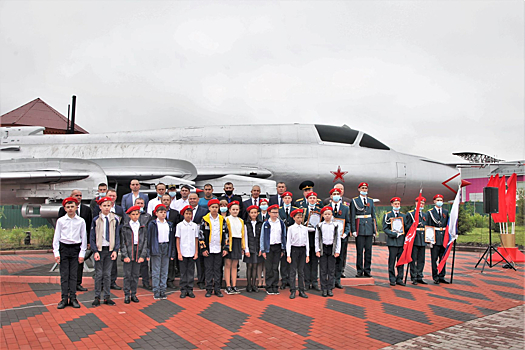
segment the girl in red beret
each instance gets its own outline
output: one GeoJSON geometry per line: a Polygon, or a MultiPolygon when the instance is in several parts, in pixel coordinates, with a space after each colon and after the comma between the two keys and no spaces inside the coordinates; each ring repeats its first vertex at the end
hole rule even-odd
{"type": "Polygon", "coordinates": [[[224,274],[226,285],[226,294],[240,294],[240,291],[236,288],[237,276],[237,267],[240,260],[246,247],[245,242],[245,232],[244,221],[238,217],[240,210],[240,203],[237,201],[232,201],[228,206],[230,214],[226,219],[226,224],[228,228],[228,243],[227,247],[228,253],[225,257],[224,262],[224,274]]]}

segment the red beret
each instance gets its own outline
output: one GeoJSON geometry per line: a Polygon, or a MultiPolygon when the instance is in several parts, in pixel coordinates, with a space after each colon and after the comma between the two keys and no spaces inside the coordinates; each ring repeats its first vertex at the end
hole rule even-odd
{"type": "Polygon", "coordinates": [[[129,214],[134,211],[140,211],[141,207],[137,205],[130,207],[126,212],[126,214],[129,214]]]}
{"type": "Polygon", "coordinates": [[[240,206],[239,202],[237,201],[233,201],[229,203],[227,207],[229,208],[227,209],[232,208],[230,207],[234,205],[238,205],[240,206]]]}
{"type": "MultiPolygon", "coordinates": [[[[426,202],[426,198],[425,197],[421,197],[421,201],[422,201],[426,202]]],[[[417,202],[419,198],[416,198],[415,201],[417,202]]]]}
{"type": "Polygon", "coordinates": [[[393,197],[390,201],[390,203],[393,203],[395,201],[401,201],[400,197],[393,197]]]}
{"type": "Polygon", "coordinates": [[[308,199],[309,197],[313,196],[317,197],[317,193],[312,191],[312,192],[307,193],[306,198],[308,199]]]}
{"type": "Polygon", "coordinates": [[[296,217],[294,216],[300,213],[303,214],[303,209],[297,209],[293,210],[290,214],[291,217],[296,217]]]}
{"type": "Polygon", "coordinates": [[[192,209],[191,205],[186,205],[188,206],[183,207],[180,212],[181,215],[185,215],[184,214],[186,210],[190,210],[193,211],[193,207],[192,209]]]}
{"type": "Polygon", "coordinates": [[[279,206],[276,204],[269,206],[267,210],[269,212],[273,209],[279,209],[279,206]]]}
{"type": "Polygon", "coordinates": [[[105,202],[107,201],[111,201],[111,202],[113,201],[112,198],[106,196],[102,198],[101,197],[98,201],[97,199],[97,204],[100,205],[105,202]]]}
{"type": "Polygon", "coordinates": [[[210,206],[215,204],[220,205],[220,203],[219,199],[214,199],[216,198],[209,200],[208,203],[208,207],[210,207],[210,206]]]}
{"type": "Polygon", "coordinates": [[[325,211],[329,210],[333,212],[333,208],[330,206],[326,206],[321,209],[321,213],[322,215],[325,211]]]}
{"type": "Polygon", "coordinates": [[[253,205],[249,206],[246,210],[248,212],[249,212],[253,209],[256,209],[258,212],[259,208],[259,207],[255,205],[253,205]]]}
{"type": "Polygon", "coordinates": [[[69,202],[73,202],[77,204],[78,205],[79,203],[77,199],[73,197],[68,197],[64,199],[62,203],[62,206],[65,207],[65,205],[69,202]]]}
{"type": "Polygon", "coordinates": [[[443,199],[444,198],[443,195],[439,194],[437,194],[432,198],[435,200],[439,198],[443,199]]]}
{"type": "Polygon", "coordinates": [[[166,210],[166,207],[162,204],[158,204],[153,211],[153,212],[155,215],[157,211],[161,209],[166,210]]]}
{"type": "Polygon", "coordinates": [[[363,186],[367,186],[368,188],[368,183],[364,182],[362,182],[358,185],[358,189],[359,188],[363,186]]]}
{"type": "Polygon", "coordinates": [[[285,196],[289,196],[293,198],[293,194],[291,192],[287,191],[288,192],[285,192],[280,196],[284,198],[285,196]]]}
{"type": "Polygon", "coordinates": [[[331,195],[335,192],[338,192],[340,195],[341,191],[341,190],[337,188],[334,188],[330,190],[329,194],[331,195]]]}
{"type": "Polygon", "coordinates": [[[261,205],[263,203],[267,203],[268,205],[269,201],[269,200],[265,198],[261,198],[260,201],[261,205]]]}

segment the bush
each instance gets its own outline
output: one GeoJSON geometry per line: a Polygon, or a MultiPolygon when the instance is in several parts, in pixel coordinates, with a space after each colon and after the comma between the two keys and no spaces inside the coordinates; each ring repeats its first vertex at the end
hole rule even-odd
{"type": "Polygon", "coordinates": [[[484,216],[480,214],[476,213],[474,215],[470,216],[471,223],[474,228],[481,228],[488,227],[488,216],[484,216]]]}
{"type": "Polygon", "coordinates": [[[52,246],[53,239],[54,235],[54,229],[46,226],[42,226],[40,227],[31,229],[31,238],[32,244],[37,244],[41,246],[52,246]]]}

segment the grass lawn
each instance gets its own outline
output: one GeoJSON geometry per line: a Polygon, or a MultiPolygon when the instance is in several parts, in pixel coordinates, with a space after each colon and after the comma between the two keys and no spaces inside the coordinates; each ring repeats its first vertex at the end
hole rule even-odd
{"type": "MultiPolygon", "coordinates": [[[[471,232],[465,235],[460,235],[457,239],[458,244],[489,244],[489,228],[474,228],[471,232]]],[[[515,229],[516,238],[515,236],[516,245],[525,246],[525,227],[521,226],[516,226],[515,229]]],[[[500,238],[500,234],[493,231],[492,229],[492,242],[494,245],[498,245],[501,243],[500,238]]]]}

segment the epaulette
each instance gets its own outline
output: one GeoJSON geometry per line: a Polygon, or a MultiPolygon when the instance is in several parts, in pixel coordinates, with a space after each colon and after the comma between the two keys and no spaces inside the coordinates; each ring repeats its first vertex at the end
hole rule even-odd
{"type": "Polygon", "coordinates": [[[389,211],[385,214],[388,214],[392,212],[393,211],[389,211]]]}
{"type": "Polygon", "coordinates": [[[301,199],[297,199],[296,201],[303,201],[305,199],[303,198],[299,198],[301,199]]]}
{"type": "Polygon", "coordinates": [[[366,198],[372,200],[374,199],[370,197],[369,197],[366,198]]]}
{"type": "Polygon", "coordinates": [[[356,199],[360,196],[355,196],[357,197],[353,197],[352,199],[356,199]]]}

